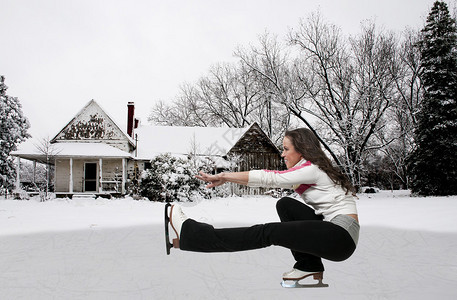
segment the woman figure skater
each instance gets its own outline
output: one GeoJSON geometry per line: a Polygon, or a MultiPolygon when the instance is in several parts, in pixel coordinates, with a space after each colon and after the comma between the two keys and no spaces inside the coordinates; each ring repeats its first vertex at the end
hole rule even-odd
{"type": "Polygon", "coordinates": [[[333,261],[342,261],[350,257],[355,250],[358,241],[359,231],[358,217],[352,186],[346,176],[336,169],[323,151],[316,136],[309,129],[301,128],[285,132],[282,156],[287,167],[286,171],[254,170],[245,172],[221,173],[212,175],[201,172],[196,177],[210,184],[205,187],[210,188],[229,182],[255,187],[293,188],[301,197],[304,203],[289,197],[280,198],[276,206],[281,222],[262,224],[249,227],[216,229],[209,224],[201,223],[187,217],[183,212],[180,206],[174,205],[166,213],[177,237],[173,242],[173,246],[182,250],[201,252],[229,252],[256,249],[274,245],[285,247],[291,250],[296,262],[291,271],[283,273],[283,287],[288,280],[295,282],[291,287],[299,287],[298,281],[312,275],[323,287],[322,281],[324,268],[322,258],[333,261]]]}

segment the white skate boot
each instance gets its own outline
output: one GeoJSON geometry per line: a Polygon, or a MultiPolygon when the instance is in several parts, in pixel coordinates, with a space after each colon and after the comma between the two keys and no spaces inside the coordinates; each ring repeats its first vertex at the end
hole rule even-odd
{"type": "Polygon", "coordinates": [[[168,203],[165,206],[165,230],[166,248],[168,256],[172,247],[179,248],[179,242],[181,231],[182,225],[188,218],[184,213],[179,205],[172,205],[168,203]],[[169,222],[176,234],[177,238],[174,238],[170,244],[168,226],[169,222]],[[171,207],[169,211],[168,210],[169,207],[171,207]]]}
{"type": "Polygon", "coordinates": [[[182,225],[188,218],[182,210],[181,206],[177,205],[173,205],[171,206],[170,215],[170,222],[178,238],[180,237],[180,236],[182,225]]]}
{"type": "Polygon", "coordinates": [[[308,272],[299,270],[294,268],[290,271],[283,274],[283,280],[281,283],[282,286],[286,288],[300,288],[321,287],[328,287],[328,284],[326,284],[322,283],[323,276],[323,272],[308,272]],[[318,280],[318,283],[312,284],[303,284],[299,283],[299,281],[306,278],[312,276],[313,276],[314,280],[318,280]]]}

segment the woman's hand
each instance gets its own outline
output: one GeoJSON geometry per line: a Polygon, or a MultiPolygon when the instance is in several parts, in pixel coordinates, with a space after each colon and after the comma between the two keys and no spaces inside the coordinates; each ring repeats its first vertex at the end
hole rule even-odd
{"type": "Polygon", "coordinates": [[[219,186],[225,183],[226,181],[223,177],[224,173],[221,173],[213,175],[205,173],[201,171],[198,173],[200,174],[195,177],[206,182],[207,182],[211,183],[207,185],[206,188],[210,188],[214,187],[219,186]]]}

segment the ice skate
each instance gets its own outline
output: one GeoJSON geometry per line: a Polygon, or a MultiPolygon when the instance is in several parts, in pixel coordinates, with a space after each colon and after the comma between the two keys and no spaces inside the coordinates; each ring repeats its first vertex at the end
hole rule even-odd
{"type": "Polygon", "coordinates": [[[328,284],[324,284],[322,281],[323,277],[323,272],[307,272],[299,270],[294,268],[290,271],[283,274],[283,281],[281,282],[281,286],[287,288],[305,288],[324,287],[328,287],[328,284]],[[309,284],[300,283],[299,281],[311,276],[313,276],[314,279],[319,281],[317,283],[309,284]]]}
{"type": "Polygon", "coordinates": [[[168,256],[171,248],[179,248],[179,241],[182,224],[188,219],[186,215],[183,212],[180,206],[174,205],[167,203],[165,206],[165,216],[164,214],[165,222],[165,229],[166,249],[168,256]],[[169,231],[169,223],[175,232],[176,236],[170,244],[169,231]],[[171,207],[170,210],[167,208],[171,207]]]}
{"type": "Polygon", "coordinates": [[[171,206],[168,202],[165,206],[165,212],[164,216],[165,224],[165,233],[166,251],[168,256],[170,253],[170,249],[174,246],[170,243],[169,238],[169,223],[168,208],[171,206]]]}

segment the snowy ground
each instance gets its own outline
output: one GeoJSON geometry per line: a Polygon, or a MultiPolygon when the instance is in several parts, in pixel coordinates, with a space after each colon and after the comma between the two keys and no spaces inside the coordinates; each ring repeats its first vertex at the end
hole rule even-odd
{"type": "MultiPolygon", "coordinates": [[[[129,199],[111,200],[54,200],[43,203],[33,200],[28,201],[0,200],[0,299],[268,299],[296,299],[305,297],[327,299],[457,299],[457,197],[410,198],[407,192],[382,192],[374,195],[362,195],[357,203],[362,229],[358,249],[350,259],[342,263],[325,262],[326,269],[324,282],[329,284],[329,288],[313,289],[283,289],[279,284],[282,273],[289,270],[293,264],[289,251],[279,247],[229,254],[205,254],[175,251],[168,257],[165,251],[163,225],[163,204],[129,199]]],[[[190,217],[219,226],[237,226],[278,220],[274,208],[276,200],[268,197],[216,199],[186,205],[185,211],[190,217]]]]}

